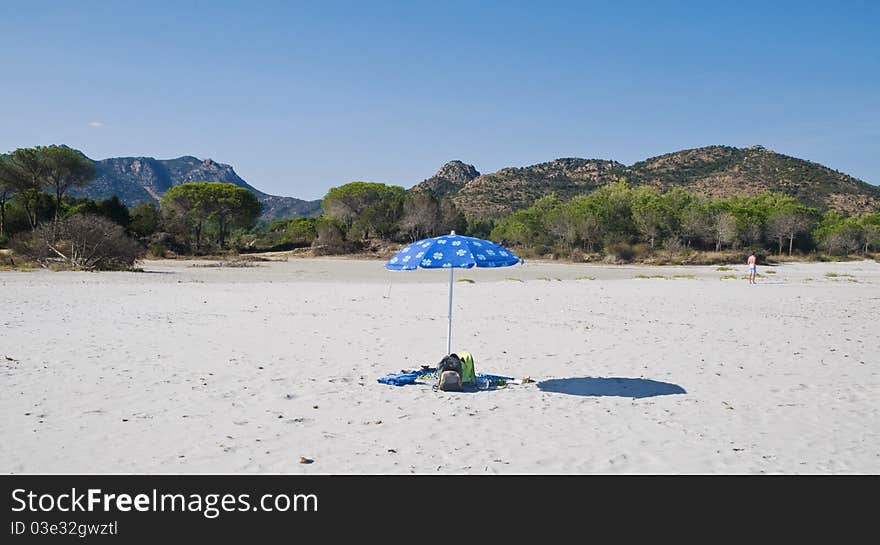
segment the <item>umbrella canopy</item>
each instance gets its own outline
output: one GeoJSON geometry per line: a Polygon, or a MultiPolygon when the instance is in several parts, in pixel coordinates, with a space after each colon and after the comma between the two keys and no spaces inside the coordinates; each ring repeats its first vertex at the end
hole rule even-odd
{"type": "Polygon", "coordinates": [[[405,247],[386,263],[385,268],[392,271],[413,270],[418,268],[433,269],[450,269],[448,320],[447,354],[451,353],[452,305],[454,274],[454,268],[491,267],[504,267],[519,264],[523,261],[509,250],[495,243],[477,238],[458,235],[453,231],[448,235],[429,238],[415,242],[405,247]]]}
{"type": "Polygon", "coordinates": [[[514,253],[495,243],[477,238],[458,235],[453,230],[451,234],[420,240],[405,247],[386,263],[386,268],[393,271],[402,270],[445,268],[500,267],[515,265],[522,261],[514,253]]]}

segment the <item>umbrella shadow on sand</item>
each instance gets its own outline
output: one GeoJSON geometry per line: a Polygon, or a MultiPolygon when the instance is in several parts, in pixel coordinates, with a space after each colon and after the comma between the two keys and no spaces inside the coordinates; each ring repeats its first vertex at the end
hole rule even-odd
{"type": "Polygon", "coordinates": [[[546,392],[559,393],[571,395],[600,397],[607,396],[634,398],[640,398],[687,393],[685,389],[675,384],[639,378],[603,377],[580,377],[574,378],[548,379],[537,384],[539,389],[546,392]]]}

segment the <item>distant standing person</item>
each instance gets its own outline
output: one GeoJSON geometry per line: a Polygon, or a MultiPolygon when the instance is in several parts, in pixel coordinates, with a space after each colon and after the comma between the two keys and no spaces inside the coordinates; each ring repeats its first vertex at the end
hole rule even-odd
{"type": "Polygon", "coordinates": [[[748,258],[749,282],[751,284],[756,284],[755,278],[756,276],[756,257],[753,252],[748,258]]]}

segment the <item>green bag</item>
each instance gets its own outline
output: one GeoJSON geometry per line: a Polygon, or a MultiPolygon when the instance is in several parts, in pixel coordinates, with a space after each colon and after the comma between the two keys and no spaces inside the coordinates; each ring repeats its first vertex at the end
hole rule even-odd
{"type": "Polygon", "coordinates": [[[458,352],[457,355],[462,364],[461,379],[463,384],[471,384],[475,382],[475,368],[473,356],[468,352],[458,352]]]}

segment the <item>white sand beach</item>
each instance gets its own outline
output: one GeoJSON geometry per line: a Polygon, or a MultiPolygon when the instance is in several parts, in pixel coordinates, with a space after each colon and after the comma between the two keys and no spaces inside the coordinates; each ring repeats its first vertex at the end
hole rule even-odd
{"type": "Polygon", "coordinates": [[[455,283],[453,349],[473,352],[478,372],[532,378],[536,382],[471,393],[437,393],[428,385],[389,386],[376,382],[379,376],[438,362],[446,350],[447,274],[443,271],[386,272],[380,260],[293,259],[245,268],[203,267],[210,262],[146,261],[141,273],[1,272],[0,281],[0,473],[318,473],[322,474],[451,473],[485,474],[552,473],[880,473],[880,264],[869,262],[794,264],[759,268],[759,286],[748,286],[744,265],[725,272],[715,267],[594,266],[536,262],[504,269],[459,271],[455,283]]]}

